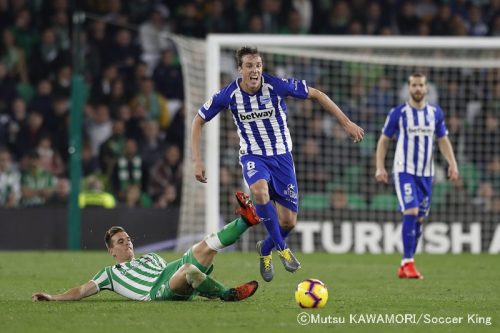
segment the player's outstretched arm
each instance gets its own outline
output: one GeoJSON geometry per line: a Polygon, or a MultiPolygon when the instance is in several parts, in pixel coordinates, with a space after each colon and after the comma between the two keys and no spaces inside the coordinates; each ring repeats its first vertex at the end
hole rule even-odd
{"type": "Polygon", "coordinates": [[[199,181],[203,183],[207,183],[207,179],[205,176],[205,169],[203,160],[201,152],[201,136],[203,127],[206,122],[198,115],[196,115],[193,120],[192,124],[191,135],[191,142],[192,160],[194,167],[194,172],[195,178],[199,181]]]}
{"type": "Polygon", "coordinates": [[[309,92],[307,97],[315,100],[319,102],[322,107],[335,117],[343,127],[344,129],[354,141],[356,143],[362,142],[364,135],[364,130],[349,119],[341,110],[332,100],[332,99],[322,92],[317,89],[310,87],[308,87],[309,92]]]}
{"type": "Polygon", "coordinates": [[[376,168],[375,177],[378,182],[388,183],[388,176],[387,172],[385,168],[385,159],[387,152],[390,138],[383,134],[379,138],[377,145],[376,154],[376,168]]]}
{"type": "Polygon", "coordinates": [[[459,174],[457,162],[454,153],[451,143],[447,135],[443,137],[438,139],[438,143],[439,149],[447,161],[449,166],[448,167],[448,176],[451,181],[459,179],[459,174]]]}
{"type": "Polygon", "coordinates": [[[90,281],[80,286],[70,289],[63,294],[51,295],[47,293],[41,292],[37,292],[32,295],[32,300],[35,301],[76,301],[81,299],[95,294],[98,292],[97,287],[94,282],[90,281]]]}

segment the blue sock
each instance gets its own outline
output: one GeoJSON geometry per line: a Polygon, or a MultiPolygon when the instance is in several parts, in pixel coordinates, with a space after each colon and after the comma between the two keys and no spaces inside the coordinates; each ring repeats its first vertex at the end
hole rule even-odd
{"type": "Polygon", "coordinates": [[[280,226],[280,232],[283,239],[286,240],[286,239],[291,231],[293,229],[284,229],[284,228],[280,226]]]}
{"type": "Polygon", "coordinates": [[[268,235],[264,241],[263,242],[261,248],[261,255],[265,256],[269,255],[274,247],[274,242],[270,236],[268,235]]]}
{"type": "MultiPolygon", "coordinates": [[[[269,201],[268,203],[263,205],[259,204],[255,204],[257,214],[260,218],[267,230],[269,235],[277,249],[285,249],[285,243],[281,234],[280,230],[279,221],[276,210],[273,204],[269,201]]],[[[263,255],[267,255],[264,252],[263,255]]]]}
{"type": "Polygon", "coordinates": [[[417,221],[416,223],[415,232],[415,244],[413,252],[413,256],[416,252],[416,251],[418,244],[419,239],[422,233],[422,223],[417,221]]]}
{"type": "Polygon", "coordinates": [[[409,259],[413,258],[414,251],[416,242],[416,230],[417,216],[413,215],[403,215],[402,229],[403,251],[404,249],[403,259],[409,259]]]}
{"type": "MultiPolygon", "coordinates": [[[[274,247],[274,243],[271,237],[268,235],[264,241],[263,241],[261,249],[261,254],[265,256],[270,254],[272,250],[274,247]]],[[[280,226],[280,233],[284,241],[286,239],[291,230],[292,229],[288,230],[284,229],[280,226]]],[[[285,246],[286,248],[286,243],[285,246]]]]}

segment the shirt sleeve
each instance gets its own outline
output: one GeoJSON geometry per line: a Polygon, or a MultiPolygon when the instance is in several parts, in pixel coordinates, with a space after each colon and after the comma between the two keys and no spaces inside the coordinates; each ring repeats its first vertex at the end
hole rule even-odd
{"type": "Polygon", "coordinates": [[[272,84],[278,89],[278,93],[284,97],[290,96],[301,99],[307,99],[309,92],[308,86],[306,80],[298,80],[294,78],[290,78],[286,79],[284,78],[280,79],[275,77],[276,83],[272,84]]]}
{"type": "Polygon", "coordinates": [[[107,268],[104,268],[98,272],[91,280],[91,281],[95,283],[98,290],[98,292],[102,290],[113,290],[111,278],[109,276],[107,268]]]}
{"type": "Polygon", "coordinates": [[[230,97],[228,95],[227,89],[223,89],[215,94],[206,102],[203,105],[198,111],[198,115],[203,119],[208,122],[223,110],[229,106],[230,97]]]}
{"type": "Polygon", "coordinates": [[[398,125],[400,113],[396,109],[392,109],[386,119],[386,121],[382,130],[382,134],[386,135],[387,137],[392,138],[396,133],[398,129],[398,125]]]}
{"type": "Polygon", "coordinates": [[[435,131],[437,138],[441,138],[447,135],[448,135],[448,131],[446,125],[445,126],[444,114],[441,108],[438,107],[436,110],[436,123],[435,121],[436,126],[435,131]]]}

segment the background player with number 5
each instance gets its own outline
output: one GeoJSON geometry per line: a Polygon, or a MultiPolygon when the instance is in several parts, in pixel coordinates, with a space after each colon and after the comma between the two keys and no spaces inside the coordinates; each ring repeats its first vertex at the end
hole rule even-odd
{"type": "Polygon", "coordinates": [[[434,173],[434,163],[432,155],[434,148],[434,137],[436,137],[439,148],[448,163],[448,176],[450,180],[457,180],[459,175],[458,168],[452,146],[448,138],[448,131],[445,125],[443,110],[438,106],[428,104],[425,99],[427,92],[427,81],[426,76],[420,73],[414,73],[408,78],[409,101],[392,109],[388,116],[377,145],[376,156],[376,170],[375,177],[378,182],[388,183],[388,176],[385,166],[385,159],[389,142],[392,137],[397,137],[396,151],[394,159],[393,172],[395,189],[401,210],[403,212],[402,235],[404,254],[398,273],[399,278],[423,278],[422,274],[417,270],[413,259],[422,229],[422,224],[429,212],[432,196],[432,180],[434,173]]]}

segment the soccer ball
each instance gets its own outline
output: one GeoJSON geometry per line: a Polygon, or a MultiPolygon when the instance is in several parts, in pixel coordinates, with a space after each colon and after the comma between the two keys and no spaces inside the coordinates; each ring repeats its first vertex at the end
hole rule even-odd
{"type": "Polygon", "coordinates": [[[307,279],[298,284],[295,293],[295,299],[298,305],[303,308],[320,308],[324,307],[327,302],[328,298],[328,291],[324,283],[317,279],[307,279]]]}

